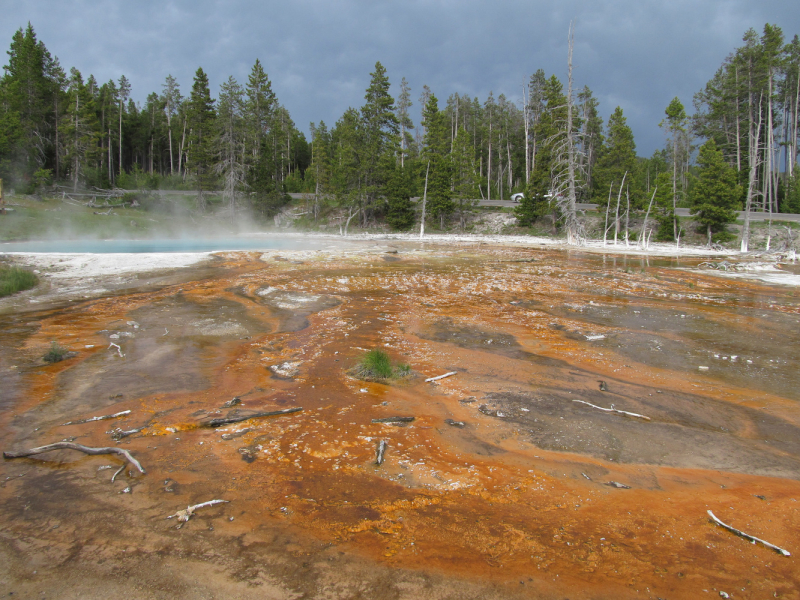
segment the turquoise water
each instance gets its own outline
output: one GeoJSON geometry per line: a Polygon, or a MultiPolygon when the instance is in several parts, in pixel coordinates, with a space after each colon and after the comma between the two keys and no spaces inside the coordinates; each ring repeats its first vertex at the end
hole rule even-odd
{"type": "Polygon", "coordinates": [[[188,252],[280,250],[309,250],[318,249],[326,245],[330,245],[330,241],[312,240],[296,238],[227,237],[223,238],[191,239],[99,240],[63,240],[12,242],[0,244],[0,252],[77,253],[105,254],[110,253],[181,253],[188,252]]]}

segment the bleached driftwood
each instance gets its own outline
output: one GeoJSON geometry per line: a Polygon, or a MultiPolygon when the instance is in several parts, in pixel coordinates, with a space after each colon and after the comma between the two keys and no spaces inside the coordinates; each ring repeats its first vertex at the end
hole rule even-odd
{"type": "Polygon", "coordinates": [[[425,382],[430,382],[435,381],[449,377],[454,375],[458,373],[456,372],[449,372],[442,375],[425,379],[425,382]]]}
{"type": "Polygon", "coordinates": [[[620,489],[631,489],[631,486],[615,481],[607,481],[606,485],[620,489]]]}
{"type": "Polygon", "coordinates": [[[113,347],[115,347],[117,350],[121,358],[124,358],[124,355],[121,350],[120,346],[112,342],[113,343],[110,343],[109,349],[113,347]]]}
{"type": "Polygon", "coordinates": [[[248,415],[238,415],[233,417],[213,419],[202,426],[216,428],[224,425],[236,423],[248,420],[253,418],[257,418],[282,415],[298,412],[303,410],[302,407],[295,407],[287,409],[247,414],[248,415]]]}
{"type": "Polygon", "coordinates": [[[388,445],[385,440],[380,440],[377,446],[376,459],[376,465],[380,466],[384,461],[384,457],[386,449],[388,445]]]}
{"type": "Polygon", "coordinates": [[[93,448],[70,442],[59,442],[48,445],[34,448],[26,450],[6,452],[2,453],[5,459],[27,457],[55,450],[66,449],[70,449],[79,451],[89,455],[114,454],[122,456],[129,462],[135,466],[140,473],[146,474],[145,470],[139,462],[126,450],[115,447],[107,447],[93,448]]]}
{"type": "Polygon", "coordinates": [[[112,484],[113,483],[118,475],[123,471],[124,471],[126,465],[123,464],[114,474],[111,479],[112,484]]]}
{"type": "Polygon", "coordinates": [[[117,413],[95,417],[74,421],[68,422],[61,425],[63,426],[72,425],[83,424],[96,421],[106,420],[123,416],[130,414],[132,410],[126,410],[117,413]]]}
{"type": "MultiPolygon", "coordinates": [[[[218,499],[216,499],[194,505],[188,506],[187,509],[177,511],[175,514],[165,517],[168,519],[177,518],[179,522],[184,523],[189,520],[197,509],[223,503],[228,503],[229,501],[218,499]]],[[[178,524],[177,528],[181,528],[183,526],[178,524]]]]}
{"type": "Polygon", "coordinates": [[[727,530],[754,543],[759,543],[776,552],[786,556],[790,556],[789,552],[779,547],[769,543],[759,538],[749,535],[723,522],[713,514],[712,510],[706,510],[711,519],[717,524],[727,530]]]}
{"type": "Polygon", "coordinates": [[[574,399],[573,398],[573,402],[581,403],[602,411],[606,412],[610,412],[632,417],[643,419],[648,421],[652,420],[648,417],[637,413],[615,409],[613,403],[610,408],[604,408],[582,400],[574,399]]]}

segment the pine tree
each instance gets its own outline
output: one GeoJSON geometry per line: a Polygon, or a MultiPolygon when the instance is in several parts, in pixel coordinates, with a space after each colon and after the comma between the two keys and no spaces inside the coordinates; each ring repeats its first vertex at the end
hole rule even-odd
{"type": "MultiPolygon", "coordinates": [[[[594,171],[595,191],[595,199],[601,204],[607,202],[608,188],[621,185],[624,176],[627,172],[626,181],[631,181],[637,166],[637,162],[633,132],[628,125],[623,113],[622,108],[618,106],[608,120],[604,146],[601,151],[594,171]]],[[[638,190],[634,190],[635,197],[638,190]]]]}
{"type": "Polygon", "coordinates": [[[386,221],[391,228],[397,230],[408,230],[414,225],[415,217],[414,207],[411,201],[411,169],[407,166],[393,164],[388,167],[387,183],[384,189],[387,202],[387,210],[386,221]]]}
{"type": "Polygon", "coordinates": [[[665,110],[666,118],[659,124],[669,134],[670,150],[672,162],[672,179],[670,187],[672,191],[673,237],[677,236],[678,223],[674,215],[678,203],[679,177],[679,172],[687,161],[690,148],[687,128],[688,120],[684,107],[679,98],[675,97],[665,110]]]}
{"type": "Polygon", "coordinates": [[[182,101],[182,97],[180,93],[180,87],[176,80],[172,75],[168,75],[162,87],[163,88],[162,99],[164,108],[164,112],[167,119],[167,128],[169,147],[170,169],[170,175],[174,175],[175,169],[175,164],[173,152],[172,119],[177,116],[182,101]]]}
{"type": "Polygon", "coordinates": [[[475,166],[474,151],[470,142],[468,133],[463,127],[459,127],[454,141],[453,150],[451,154],[451,162],[453,189],[453,195],[456,200],[457,209],[461,228],[465,227],[467,214],[472,212],[477,202],[476,198],[478,194],[477,183],[477,175],[475,166]]]}
{"type": "Polygon", "coordinates": [[[366,102],[361,109],[361,140],[362,144],[360,165],[362,180],[362,196],[363,202],[362,219],[364,223],[376,207],[376,200],[386,180],[385,166],[390,162],[383,160],[386,154],[393,157],[399,148],[398,131],[398,120],[395,114],[394,98],[389,94],[390,84],[385,69],[380,62],[376,62],[374,71],[371,75],[371,80],[364,97],[366,102]]]}
{"type": "Polygon", "coordinates": [[[735,170],[725,163],[722,152],[718,149],[714,140],[710,138],[700,149],[697,161],[699,169],[699,173],[690,194],[690,198],[692,206],[690,211],[701,229],[706,229],[709,246],[712,240],[712,233],[719,233],[724,231],[727,224],[735,221],[736,215],[735,211],[740,208],[742,192],[741,188],[738,184],[735,170]]]}
{"type": "Polygon", "coordinates": [[[235,216],[236,206],[236,198],[245,182],[246,169],[245,158],[245,138],[246,134],[244,90],[232,76],[221,86],[216,120],[218,135],[216,142],[216,163],[213,171],[223,177],[223,201],[228,205],[231,217],[235,216]]]}
{"type": "Polygon", "coordinates": [[[65,161],[68,166],[73,185],[73,190],[77,191],[80,180],[97,151],[98,128],[95,115],[94,100],[88,88],[84,84],[81,74],[76,68],[71,69],[67,98],[66,109],[60,125],[60,129],[64,139],[65,161]]]}
{"type": "Polygon", "coordinates": [[[202,68],[198,68],[195,75],[188,108],[189,145],[187,155],[187,166],[194,174],[199,200],[199,209],[205,210],[203,193],[214,188],[216,181],[213,171],[214,157],[214,144],[216,136],[215,125],[216,115],[214,105],[215,101],[211,98],[208,79],[202,68]]]}
{"type": "Polygon", "coordinates": [[[434,219],[438,219],[442,230],[445,226],[445,219],[451,215],[454,210],[455,206],[451,198],[452,167],[449,154],[449,137],[445,116],[438,108],[438,101],[435,95],[431,93],[423,110],[423,125],[425,129],[424,146],[420,166],[430,163],[428,180],[427,197],[427,208],[429,213],[434,219]]]}
{"type": "Polygon", "coordinates": [[[2,108],[3,115],[0,119],[0,140],[5,139],[10,151],[3,156],[3,161],[13,173],[6,173],[16,180],[30,180],[33,172],[39,168],[50,167],[55,163],[56,150],[54,141],[58,116],[54,111],[55,96],[59,91],[52,78],[58,76],[60,69],[58,61],[51,56],[42,42],[38,41],[32,26],[28,23],[27,28],[15,32],[8,54],[10,58],[0,85],[4,102],[2,108]]]}
{"type": "Polygon", "coordinates": [[[414,127],[408,111],[412,104],[410,97],[410,88],[404,76],[401,81],[400,94],[398,97],[396,112],[397,121],[400,129],[400,164],[401,168],[405,167],[405,158],[408,154],[409,149],[413,144],[413,138],[410,132],[414,127]]]}
{"type": "Polygon", "coordinates": [[[271,83],[258,58],[251,69],[246,89],[247,154],[252,158],[253,162],[257,161],[260,152],[265,134],[270,125],[276,102],[276,97],[271,87],[271,83]]]}

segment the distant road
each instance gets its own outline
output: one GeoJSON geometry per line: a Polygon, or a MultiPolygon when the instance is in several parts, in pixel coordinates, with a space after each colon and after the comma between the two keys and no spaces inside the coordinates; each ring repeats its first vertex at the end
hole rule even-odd
{"type": "MultiPolygon", "coordinates": [[[[480,200],[477,205],[482,206],[511,207],[517,206],[518,203],[508,200],[480,200]]],[[[800,214],[778,213],[772,213],[772,221],[800,222],[800,214]]],[[[750,221],[766,221],[770,218],[768,213],[754,212],[750,212],[750,221]]],[[[591,203],[576,203],[576,209],[586,211],[595,211],[599,205],[591,203]]],[[[676,208],[676,214],[681,217],[691,217],[689,208],[676,208]]],[[[739,210],[737,219],[743,220],[745,213],[739,210]]]]}

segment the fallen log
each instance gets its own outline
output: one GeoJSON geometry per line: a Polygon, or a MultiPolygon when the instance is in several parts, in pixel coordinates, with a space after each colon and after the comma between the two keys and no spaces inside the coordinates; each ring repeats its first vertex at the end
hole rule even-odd
{"type": "Polygon", "coordinates": [[[394,416],[392,417],[388,417],[382,418],[372,419],[372,423],[404,423],[413,422],[416,418],[412,416],[394,416]]]}
{"type": "MultiPolygon", "coordinates": [[[[175,514],[165,517],[168,519],[177,518],[179,522],[184,523],[189,520],[197,509],[223,503],[228,503],[229,501],[217,499],[194,505],[188,506],[187,509],[177,511],[175,514]]],[[[179,524],[176,528],[181,528],[183,524],[179,524]]]]}
{"type": "Polygon", "coordinates": [[[449,372],[442,375],[425,379],[425,382],[431,382],[446,378],[454,375],[458,373],[456,372],[449,372]]]}
{"type": "Polygon", "coordinates": [[[217,418],[201,425],[207,427],[215,428],[226,425],[245,421],[250,419],[282,415],[298,412],[303,410],[302,407],[295,407],[281,410],[253,413],[245,415],[238,415],[233,417],[221,418],[217,418]]]}
{"type": "Polygon", "coordinates": [[[389,446],[385,440],[380,440],[377,446],[376,459],[376,465],[380,466],[384,461],[384,457],[386,449],[389,446]]]}
{"type": "Polygon", "coordinates": [[[638,418],[649,421],[651,420],[649,417],[639,414],[631,412],[615,409],[613,403],[610,408],[604,408],[582,400],[574,399],[573,398],[573,402],[581,403],[602,411],[606,412],[610,412],[632,417],[638,418]]]}
{"type": "Polygon", "coordinates": [[[718,525],[740,537],[741,537],[750,541],[754,544],[759,543],[776,552],[785,556],[790,556],[789,552],[779,547],[769,543],[759,538],[749,535],[723,522],[715,516],[711,510],[706,510],[711,519],[718,525]]]}
{"type": "Polygon", "coordinates": [[[3,456],[7,459],[27,457],[55,450],[66,449],[70,449],[79,451],[89,455],[116,454],[123,457],[129,462],[135,466],[140,473],[146,474],[145,470],[139,462],[131,455],[129,451],[115,447],[107,447],[93,448],[70,442],[59,442],[48,445],[34,448],[27,450],[3,452],[3,456]]]}
{"type": "Polygon", "coordinates": [[[98,421],[106,420],[123,416],[130,414],[132,410],[126,410],[117,413],[95,417],[74,421],[69,422],[62,424],[62,426],[82,424],[98,421]]]}

